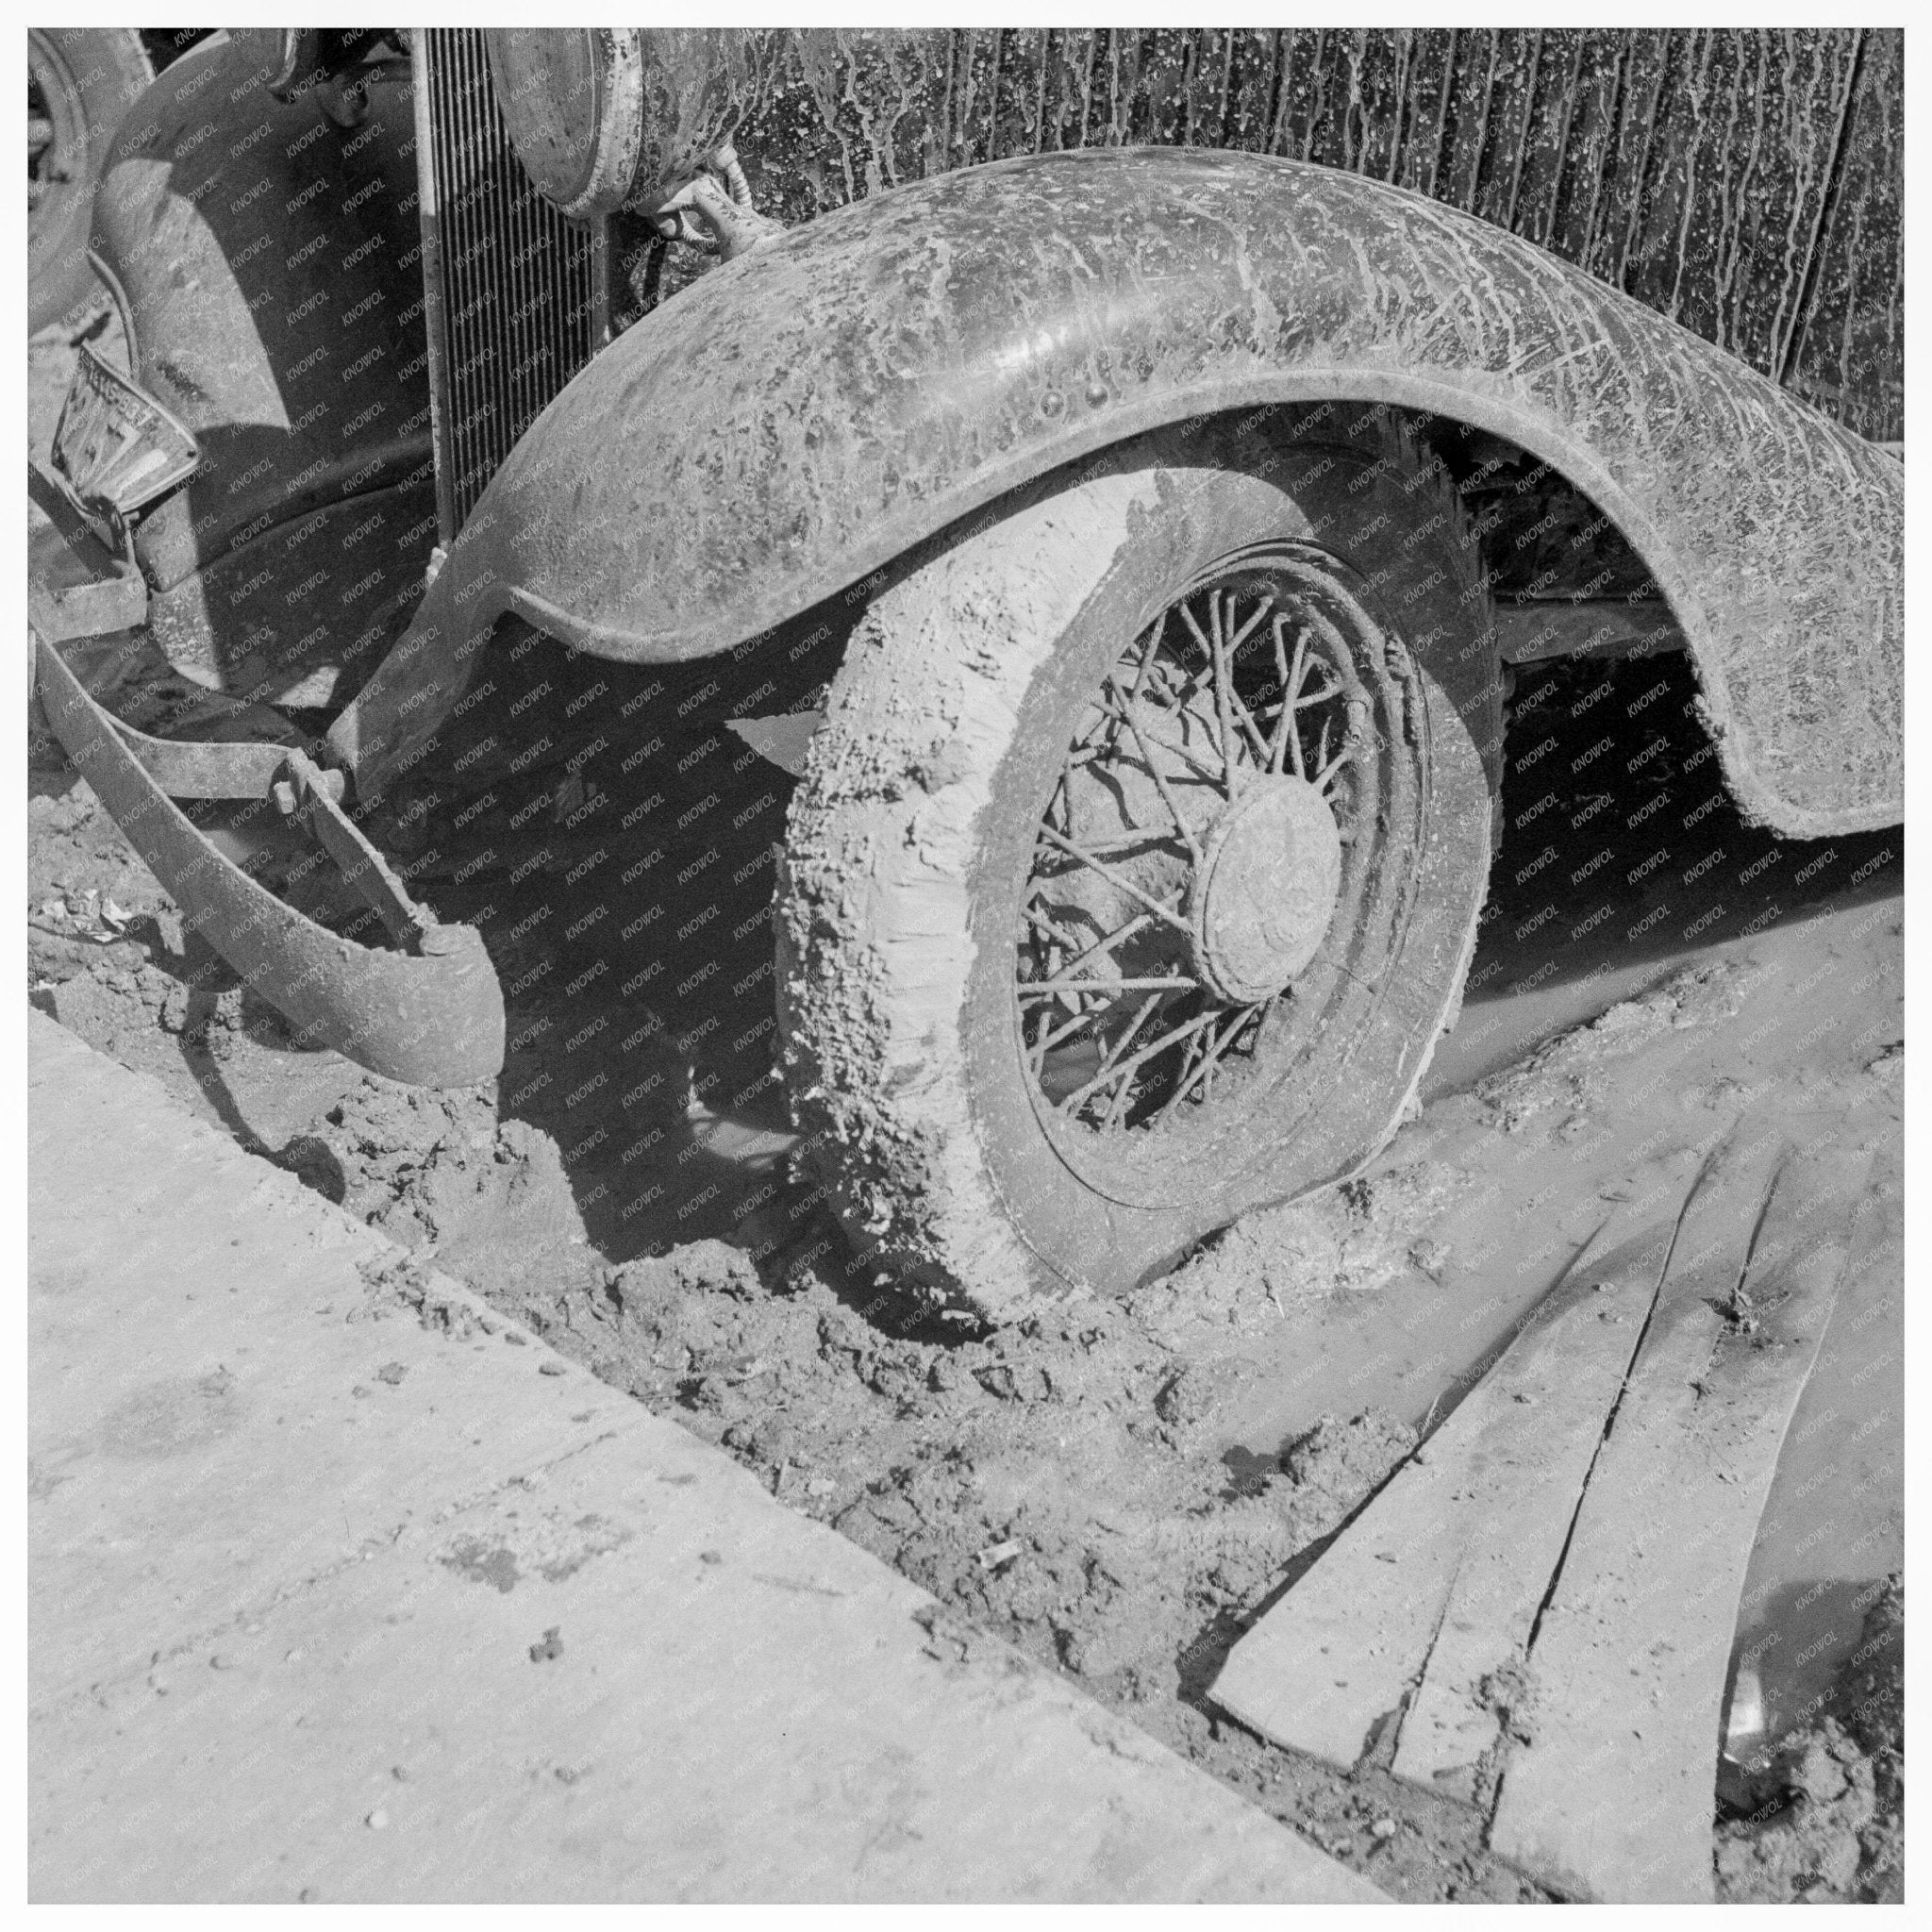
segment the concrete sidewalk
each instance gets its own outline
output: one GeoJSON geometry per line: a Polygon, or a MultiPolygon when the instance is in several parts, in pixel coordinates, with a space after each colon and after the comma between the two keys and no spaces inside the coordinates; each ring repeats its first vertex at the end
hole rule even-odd
{"type": "Polygon", "coordinates": [[[393,1291],[399,1251],[297,1182],[194,1121],[161,1091],[30,1014],[30,1890],[34,1900],[1372,1900],[1382,1893],[1065,1684],[963,1624],[852,1543],[780,1506],[726,1458],[514,1330],[446,1280],[430,1285],[447,1321],[426,1327],[393,1291]]]}

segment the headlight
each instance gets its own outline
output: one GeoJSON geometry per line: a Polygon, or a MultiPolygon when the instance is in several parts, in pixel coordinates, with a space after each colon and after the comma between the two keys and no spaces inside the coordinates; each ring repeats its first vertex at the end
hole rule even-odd
{"type": "Polygon", "coordinates": [[[517,156],[538,191],[567,217],[579,221],[612,212],[624,204],[636,173],[643,129],[643,34],[639,28],[534,29],[498,28],[485,32],[494,91],[517,156]]]}
{"type": "Polygon", "coordinates": [[[651,207],[669,187],[692,176],[756,102],[775,38],[773,34],[727,29],[498,29],[485,31],[492,82],[518,158],[540,192],[568,218],[586,221],[624,207],[651,207]]]}

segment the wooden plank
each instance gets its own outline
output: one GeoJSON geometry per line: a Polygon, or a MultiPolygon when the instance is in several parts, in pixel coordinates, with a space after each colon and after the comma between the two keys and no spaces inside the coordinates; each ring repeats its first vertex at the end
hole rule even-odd
{"type": "Polygon", "coordinates": [[[1520,1365],[1508,1365],[1507,1391],[1515,1414],[1505,1413],[1485,1430],[1468,1481],[1479,1481],[1491,1506],[1469,1524],[1421,1680],[1403,1718],[1392,1768],[1396,1775],[1465,1799],[1475,1796],[1479,1763],[1499,1742],[1499,1722],[1491,1688],[1495,1674],[1520,1658],[1559,1561],[1609,1415],[1618,1399],[1651,1307],[1672,1229],[1667,1221],[1573,1275],[1557,1298],[1562,1301],[1520,1365]]]}
{"type": "Polygon", "coordinates": [[[1345,1767],[1356,1764],[1418,1677],[1435,1643],[1465,1549],[1483,1524],[1500,1513],[1524,1512],[1548,1523],[1547,1559],[1533,1600],[1542,1596],[1606,1416],[1628,1367],[1636,1337],[1656,1292],[1688,1173],[1682,1156],[1657,1164],[1658,1189],[1643,1189],[1613,1216],[1471,1393],[1301,1579],[1233,1648],[1210,1694],[1224,1710],[1268,1738],[1345,1767]]]}
{"type": "MultiPolygon", "coordinates": [[[[1478,1766],[1502,1741],[1500,1721],[1487,1685],[1522,1665],[1591,1476],[1607,1422],[1637,1358],[1639,1336],[1651,1326],[1653,1297],[1645,1297],[1619,1369],[1619,1381],[1593,1409],[1599,1432],[1581,1447],[1564,1430],[1567,1417],[1528,1445],[1533,1456],[1553,1452],[1564,1474],[1561,1518],[1553,1521],[1549,1503],[1531,1489],[1527,1471],[1521,1478],[1527,1508],[1514,1504],[1476,1527],[1463,1557],[1446,1606],[1441,1628],[1403,1726],[1392,1768],[1397,1775],[1468,1798],[1476,1795],[1478,1766]]],[[[1774,1144],[1759,1143],[1746,1152],[1714,1156],[1699,1177],[1671,1246],[1671,1271],[1653,1299],[1661,1312],[1675,1284],[1704,1278],[1692,1270],[1691,1256],[1708,1256],[1695,1266],[1736,1280],[1749,1241],[1750,1218],[1763,1199],[1777,1151],[1774,1144]]],[[[1611,1319],[1625,1318],[1621,1305],[1611,1319]]]]}
{"type": "Polygon", "coordinates": [[[1869,1157],[1834,1144],[1827,1128],[1818,1147],[1779,1166],[1766,1199],[1766,1141],[1740,1145],[1701,1184],[1677,1241],[1643,1346],[1586,1491],[1559,1579],[1528,1645],[1530,1742],[1510,1750],[1489,1838],[1493,1849],[1569,1896],[1624,1902],[1704,1901],[1711,1897],[1713,1787],[1725,1674],[1750,1550],[1784,1435],[1844,1274],[1869,1157]]]}

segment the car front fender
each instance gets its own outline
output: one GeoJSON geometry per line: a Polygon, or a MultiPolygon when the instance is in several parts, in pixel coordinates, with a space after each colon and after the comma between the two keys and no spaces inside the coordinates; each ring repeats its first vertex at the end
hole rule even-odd
{"type": "Polygon", "coordinates": [[[745,643],[1032,477],[1142,431],[1210,412],[1332,399],[1381,402],[1456,419],[1508,440],[1557,469],[1614,521],[1656,581],[1693,654],[1724,774],[1745,814],[1790,835],[1817,836],[1890,824],[1902,816],[1902,465],[1700,339],[1528,242],[1417,194],[1320,167],[1224,150],[1139,149],[1045,155],[941,175],[840,209],[708,275],[619,339],[550,405],[490,486],[404,644],[336,735],[374,785],[422,747],[455,696],[462,656],[506,609],[581,650],[626,662],[687,661],[745,643]]]}

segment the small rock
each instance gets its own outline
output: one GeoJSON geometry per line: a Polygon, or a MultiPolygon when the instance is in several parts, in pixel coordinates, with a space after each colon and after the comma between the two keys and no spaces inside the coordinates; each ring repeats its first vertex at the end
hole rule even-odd
{"type": "Polygon", "coordinates": [[[556,1659],[563,1656],[564,1648],[560,1637],[560,1626],[549,1626],[540,1642],[529,1646],[528,1654],[532,1662],[540,1662],[556,1659]]]}
{"type": "Polygon", "coordinates": [[[386,1829],[390,1822],[388,1813],[385,1809],[378,1807],[366,1815],[364,1822],[368,1828],[377,1831],[386,1829]]]}
{"type": "Polygon", "coordinates": [[[1408,1251],[1408,1259],[1416,1269],[1438,1282],[1450,1260],[1450,1252],[1446,1245],[1434,1238],[1425,1237],[1413,1244],[1408,1251]]]}
{"type": "Polygon", "coordinates": [[[563,1364],[554,1360],[546,1360],[540,1365],[540,1373],[546,1375],[558,1376],[564,1374],[565,1371],[563,1364]]]}
{"type": "Polygon", "coordinates": [[[405,1364],[394,1361],[386,1364],[376,1372],[377,1379],[391,1386],[400,1385],[408,1372],[405,1364]]]}
{"type": "Polygon", "coordinates": [[[212,1654],[209,1659],[211,1669],[219,1671],[227,1671],[234,1667],[233,1659],[225,1653],[212,1654]]]}
{"type": "Polygon", "coordinates": [[[1393,1817],[1385,1817],[1375,1820],[1371,1828],[1371,1836],[1377,1840],[1387,1840],[1395,1835],[1397,1826],[1393,1817]]]}
{"type": "Polygon", "coordinates": [[[511,1330],[505,1330],[505,1341],[513,1345],[522,1346],[526,1345],[526,1339],[521,1334],[511,1330]]]}

